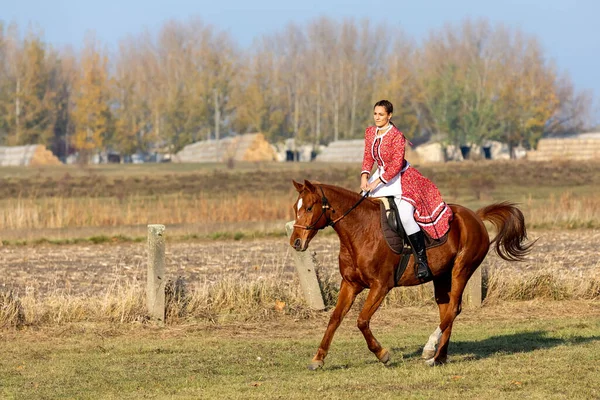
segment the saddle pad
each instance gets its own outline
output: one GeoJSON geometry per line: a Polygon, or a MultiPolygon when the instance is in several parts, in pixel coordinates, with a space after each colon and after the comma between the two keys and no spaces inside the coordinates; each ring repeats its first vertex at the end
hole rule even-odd
{"type": "MultiPolygon", "coordinates": [[[[382,202],[380,206],[381,212],[381,222],[382,232],[387,244],[395,254],[411,253],[412,249],[409,242],[406,243],[406,248],[404,245],[404,238],[391,228],[388,222],[388,219],[390,211],[390,199],[383,197],[378,199],[382,202]]],[[[425,242],[426,249],[433,248],[444,244],[447,241],[449,230],[445,235],[438,239],[432,239],[424,230],[425,242]]]]}
{"type": "Polygon", "coordinates": [[[381,201],[380,210],[381,208],[381,226],[384,237],[389,247],[394,253],[398,254],[402,254],[404,249],[404,242],[403,238],[395,231],[391,228],[388,222],[390,211],[390,204],[388,198],[384,197],[378,199],[381,201]]]}

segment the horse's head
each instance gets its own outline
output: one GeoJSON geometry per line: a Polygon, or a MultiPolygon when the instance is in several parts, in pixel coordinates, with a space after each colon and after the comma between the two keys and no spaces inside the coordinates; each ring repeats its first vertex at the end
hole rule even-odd
{"type": "Polygon", "coordinates": [[[293,207],[296,218],[293,231],[290,240],[290,244],[296,251],[305,251],[309,243],[319,230],[329,225],[330,221],[328,216],[329,206],[322,190],[318,188],[306,179],[303,184],[293,181],[295,187],[299,194],[298,198],[293,207]]]}

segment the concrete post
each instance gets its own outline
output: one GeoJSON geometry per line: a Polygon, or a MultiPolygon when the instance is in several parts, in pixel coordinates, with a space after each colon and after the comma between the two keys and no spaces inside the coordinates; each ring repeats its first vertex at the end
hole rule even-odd
{"type": "Polygon", "coordinates": [[[165,225],[148,225],[148,255],[147,278],[147,305],[149,316],[158,323],[163,324],[165,319],[165,286],[166,282],[165,271],[165,238],[164,233],[165,229],[165,225]]]}
{"type": "MultiPolygon", "coordinates": [[[[316,262],[313,255],[307,251],[303,252],[299,252],[294,250],[292,254],[294,259],[300,282],[305,298],[305,299],[310,307],[317,310],[323,310],[325,306],[318,279],[316,273],[316,262]]],[[[290,238],[293,230],[294,221],[289,221],[285,226],[288,239],[290,238]]]]}
{"type": "Polygon", "coordinates": [[[468,304],[473,306],[480,307],[482,303],[485,298],[486,283],[487,277],[487,271],[484,271],[485,268],[482,264],[472,275],[469,280],[465,289],[465,293],[468,297],[467,299],[468,304]]]}

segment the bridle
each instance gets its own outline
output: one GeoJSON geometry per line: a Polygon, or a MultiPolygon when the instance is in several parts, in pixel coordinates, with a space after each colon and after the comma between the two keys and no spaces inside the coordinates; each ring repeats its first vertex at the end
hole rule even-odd
{"type": "Polygon", "coordinates": [[[334,226],[338,222],[344,218],[358,206],[368,196],[370,192],[365,192],[357,202],[348,210],[341,216],[334,220],[331,220],[327,214],[327,210],[331,209],[335,212],[331,206],[329,202],[324,193],[322,186],[318,186],[322,194],[322,200],[321,213],[317,219],[313,224],[307,226],[296,224],[292,226],[308,230],[318,230],[323,229],[328,226],[334,226]],[[321,219],[325,214],[326,223],[323,227],[319,228],[314,228],[321,219]]]}

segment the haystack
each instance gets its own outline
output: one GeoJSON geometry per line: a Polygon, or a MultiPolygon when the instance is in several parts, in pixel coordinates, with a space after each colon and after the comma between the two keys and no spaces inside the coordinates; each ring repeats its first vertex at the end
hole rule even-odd
{"type": "Polygon", "coordinates": [[[50,151],[43,145],[28,145],[24,146],[0,147],[0,166],[33,166],[56,165],[62,165],[61,161],[50,151]]]}
{"type": "Polygon", "coordinates": [[[173,159],[174,162],[195,162],[199,163],[208,162],[223,162],[232,159],[235,161],[273,161],[277,160],[277,154],[273,148],[261,133],[251,133],[225,138],[218,141],[214,140],[202,141],[196,142],[185,147],[181,151],[177,153],[173,159]]]}
{"type": "Polygon", "coordinates": [[[600,134],[589,133],[570,138],[547,138],[541,139],[538,143],[537,150],[528,152],[527,157],[528,160],[536,161],[571,160],[576,160],[580,161],[589,160],[600,160],[600,134]]]}

